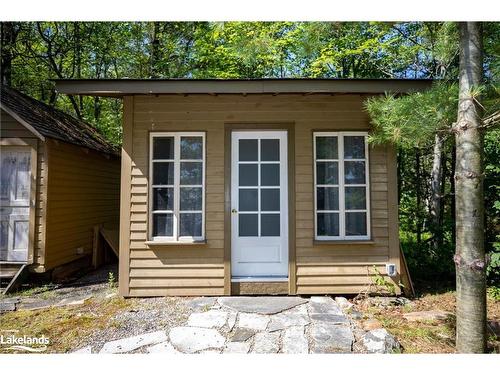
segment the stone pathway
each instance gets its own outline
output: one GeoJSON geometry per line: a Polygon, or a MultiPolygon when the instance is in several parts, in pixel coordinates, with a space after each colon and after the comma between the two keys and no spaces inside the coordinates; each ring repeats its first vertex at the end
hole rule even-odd
{"type": "MultiPolygon", "coordinates": [[[[297,297],[201,297],[190,300],[187,304],[191,312],[185,325],[173,327],[167,331],[162,330],[146,333],[105,343],[98,353],[121,353],[134,352],[141,348],[142,352],[169,354],[194,353],[235,353],[239,354],[252,353],[282,353],[293,354],[316,353],[348,353],[357,352],[388,353],[399,350],[399,343],[384,329],[377,329],[370,331],[362,330],[356,320],[361,314],[353,310],[352,306],[346,299],[338,298],[337,301],[329,297],[312,297],[308,299],[297,297]]],[[[87,353],[94,352],[93,348],[86,346],[73,353],[87,353]]]]}

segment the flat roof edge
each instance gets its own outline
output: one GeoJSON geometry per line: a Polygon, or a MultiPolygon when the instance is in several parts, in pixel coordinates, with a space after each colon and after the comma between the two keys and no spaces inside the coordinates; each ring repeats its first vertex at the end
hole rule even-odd
{"type": "Polygon", "coordinates": [[[248,80],[191,80],[183,79],[161,80],[132,80],[128,79],[106,80],[97,80],[93,79],[85,80],[55,80],[57,91],[64,94],[102,96],[119,97],[129,95],[179,94],[315,94],[350,93],[367,94],[378,94],[386,92],[404,93],[427,90],[434,81],[427,79],[423,80],[387,79],[274,79],[248,80]]]}

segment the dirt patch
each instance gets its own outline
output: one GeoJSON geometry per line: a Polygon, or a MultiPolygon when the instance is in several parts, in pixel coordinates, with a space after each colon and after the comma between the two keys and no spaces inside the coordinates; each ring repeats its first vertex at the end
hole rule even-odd
{"type": "MultiPolygon", "coordinates": [[[[371,303],[369,299],[356,301],[356,308],[364,313],[366,319],[376,319],[390,332],[398,339],[404,349],[404,353],[455,353],[455,321],[456,301],[455,292],[443,292],[445,293],[432,294],[428,293],[405,304],[401,305],[388,303],[384,305],[377,303],[371,303]],[[444,320],[411,322],[404,318],[405,313],[430,310],[440,310],[452,313],[450,317],[444,320]]],[[[487,312],[488,320],[500,320],[500,303],[488,297],[487,312]]],[[[490,352],[499,352],[499,344],[498,337],[490,336],[488,342],[488,348],[490,352]]]]}

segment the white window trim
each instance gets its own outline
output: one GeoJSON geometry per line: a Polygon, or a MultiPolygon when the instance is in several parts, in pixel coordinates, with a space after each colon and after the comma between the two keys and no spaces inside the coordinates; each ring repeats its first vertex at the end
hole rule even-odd
{"type": "MultiPolygon", "coordinates": [[[[149,146],[149,186],[148,190],[149,196],[148,202],[149,220],[149,233],[148,238],[155,242],[191,243],[205,240],[205,219],[206,165],[206,136],[205,132],[151,132],[149,146]],[[201,236],[179,236],[180,202],[180,140],[181,137],[202,137],[203,148],[202,159],[202,212],[202,231],[201,236]],[[159,161],[165,161],[174,162],[174,185],[153,185],[153,163],[159,161]],[[170,211],[164,210],[153,211],[153,187],[173,187],[174,191],[174,209],[170,211]],[[173,236],[153,236],[153,213],[173,213],[173,236]],[[174,159],[153,159],[153,140],[157,137],[174,137],[174,159]]],[[[182,162],[198,162],[201,160],[182,159],[182,162]]],[[[200,187],[200,185],[184,185],[181,187],[200,187]]],[[[194,212],[198,213],[201,211],[181,211],[184,213],[194,212]]]]}
{"type": "MultiPolygon", "coordinates": [[[[369,151],[367,139],[368,132],[352,131],[348,132],[313,132],[313,169],[314,205],[314,228],[315,240],[322,241],[363,240],[371,240],[370,197],[370,185],[369,162],[369,151]],[[324,136],[335,136],[338,140],[338,159],[331,159],[338,162],[339,180],[338,189],[339,187],[339,236],[319,236],[317,232],[318,231],[317,218],[317,186],[316,165],[317,161],[316,156],[316,138],[324,136]],[[366,212],[367,234],[362,236],[345,236],[345,212],[365,212],[365,210],[345,210],[345,194],[344,171],[344,136],[365,136],[365,159],[347,159],[347,161],[365,161],[365,184],[346,185],[349,187],[361,186],[366,187],[366,212]]],[[[330,159],[326,160],[321,159],[318,161],[329,161],[330,159]]]]}

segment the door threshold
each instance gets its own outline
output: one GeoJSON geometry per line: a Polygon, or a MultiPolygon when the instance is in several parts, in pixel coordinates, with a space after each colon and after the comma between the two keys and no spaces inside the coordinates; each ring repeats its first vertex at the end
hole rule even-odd
{"type": "Polygon", "coordinates": [[[288,277],[266,277],[261,276],[259,277],[233,277],[231,278],[231,282],[288,282],[288,277]]]}

